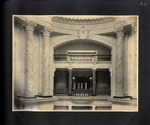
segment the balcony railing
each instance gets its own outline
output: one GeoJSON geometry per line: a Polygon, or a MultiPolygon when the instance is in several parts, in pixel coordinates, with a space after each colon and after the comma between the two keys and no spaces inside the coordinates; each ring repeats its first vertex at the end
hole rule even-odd
{"type": "Polygon", "coordinates": [[[72,91],[72,95],[75,96],[91,96],[92,94],[92,90],[90,89],[76,89],[72,91]]]}
{"type": "Polygon", "coordinates": [[[111,55],[105,55],[91,54],[74,54],[76,55],[72,54],[67,55],[69,54],[54,54],[54,61],[63,61],[78,62],[85,62],[100,61],[111,61],[111,55]]]}
{"type": "MultiPolygon", "coordinates": [[[[92,96],[92,90],[90,89],[73,89],[72,92],[72,96],[92,96]]],[[[54,95],[57,96],[68,96],[68,89],[54,89],[54,95]]],[[[96,92],[97,97],[99,95],[110,95],[110,91],[111,93],[110,89],[97,89],[96,92]]]]}

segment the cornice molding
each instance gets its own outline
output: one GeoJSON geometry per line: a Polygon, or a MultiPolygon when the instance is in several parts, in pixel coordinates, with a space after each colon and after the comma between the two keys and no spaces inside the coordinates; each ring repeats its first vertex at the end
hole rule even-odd
{"type": "Polygon", "coordinates": [[[98,24],[111,22],[115,21],[115,18],[113,17],[108,17],[96,18],[92,19],[94,18],[86,19],[78,19],[63,17],[53,17],[52,20],[53,21],[61,23],[74,24],[98,24]]]}

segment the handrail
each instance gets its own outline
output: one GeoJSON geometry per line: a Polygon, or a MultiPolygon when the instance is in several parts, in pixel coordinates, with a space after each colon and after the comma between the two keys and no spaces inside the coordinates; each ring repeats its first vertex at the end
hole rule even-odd
{"type": "Polygon", "coordinates": [[[111,55],[107,55],[95,54],[54,54],[54,61],[111,61],[111,55]]]}

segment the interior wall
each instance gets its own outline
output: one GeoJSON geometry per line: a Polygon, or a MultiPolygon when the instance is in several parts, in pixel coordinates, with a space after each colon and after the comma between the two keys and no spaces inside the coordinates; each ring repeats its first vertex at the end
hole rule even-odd
{"type": "Polygon", "coordinates": [[[67,50],[97,50],[98,52],[98,54],[107,55],[111,54],[111,50],[99,44],[88,42],[82,41],[78,40],[80,41],[74,41],[70,43],[66,44],[55,49],[54,52],[56,54],[66,54],[67,50]]]}

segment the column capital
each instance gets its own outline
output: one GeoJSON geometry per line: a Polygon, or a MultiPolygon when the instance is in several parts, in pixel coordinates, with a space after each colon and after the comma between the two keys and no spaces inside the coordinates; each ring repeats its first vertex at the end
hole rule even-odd
{"type": "Polygon", "coordinates": [[[117,37],[124,37],[125,33],[125,30],[123,25],[117,25],[115,26],[114,27],[114,32],[116,33],[117,37]]]}
{"type": "Polygon", "coordinates": [[[45,36],[49,37],[50,36],[51,28],[51,24],[50,27],[46,26],[44,26],[41,32],[42,32],[43,36],[45,36]]]}
{"type": "Polygon", "coordinates": [[[92,67],[92,70],[96,70],[98,69],[94,67],[93,69],[92,67]]]}
{"type": "Polygon", "coordinates": [[[25,24],[24,22],[23,27],[24,27],[26,31],[33,31],[35,26],[37,26],[37,24],[32,21],[28,20],[25,20],[25,24]]]}
{"type": "Polygon", "coordinates": [[[71,71],[73,69],[69,67],[68,70],[71,71]]]}

